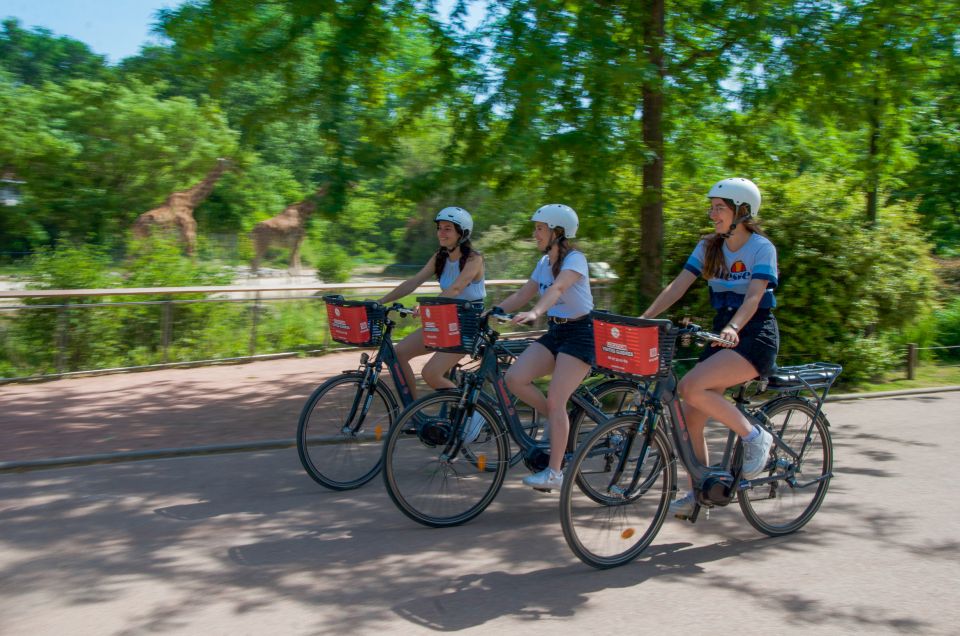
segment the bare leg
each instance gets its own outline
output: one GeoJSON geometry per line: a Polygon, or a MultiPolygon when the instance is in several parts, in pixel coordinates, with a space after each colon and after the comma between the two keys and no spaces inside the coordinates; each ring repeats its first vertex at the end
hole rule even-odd
{"type": "Polygon", "coordinates": [[[417,395],[415,380],[416,380],[409,361],[413,359],[431,352],[423,345],[422,330],[418,329],[405,337],[405,338],[395,345],[395,349],[399,364],[412,397],[416,399],[417,395]]]}
{"type": "Polygon", "coordinates": [[[724,350],[699,363],[683,377],[679,384],[678,391],[683,401],[683,410],[693,448],[699,461],[706,465],[708,461],[708,456],[704,433],[704,429],[708,418],[713,418],[743,437],[751,432],[752,426],[734,404],[723,397],[724,391],[728,388],[755,378],[758,374],[753,365],[739,354],[731,350],[724,350]]]}
{"type": "Polygon", "coordinates": [[[434,389],[438,390],[448,388],[453,388],[457,386],[444,375],[463,357],[463,354],[438,352],[434,354],[422,369],[421,376],[426,383],[434,389]]]}
{"type": "Polygon", "coordinates": [[[570,424],[566,406],[569,398],[590,372],[590,365],[568,354],[560,353],[557,357],[546,400],[547,404],[547,412],[550,428],[550,468],[557,472],[561,470],[562,463],[566,448],[570,424]]]}
{"type": "Polygon", "coordinates": [[[534,379],[545,376],[553,372],[556,361],[554,357],[546,347],[537,343],[532,343],[511,366],[505,375],[506,383],[513,394],[540,413],[548,413],[547,399],[541,391],[532,383],[534,379]]]}

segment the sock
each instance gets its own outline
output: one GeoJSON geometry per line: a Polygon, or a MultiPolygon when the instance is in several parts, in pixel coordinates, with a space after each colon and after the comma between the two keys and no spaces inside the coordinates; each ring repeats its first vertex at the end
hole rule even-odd
{"type": "Polygon", "coordinates": [[[753,427],[750,433],[746,436],[741,438],[744,442],[751,442],[755,439],[760,435],[760,429],[756,427],[753,427]]]}

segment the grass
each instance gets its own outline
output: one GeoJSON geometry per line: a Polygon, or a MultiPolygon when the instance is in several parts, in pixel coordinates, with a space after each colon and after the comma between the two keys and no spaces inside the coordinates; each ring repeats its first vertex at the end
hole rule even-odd
{"type": "Polygon", "coordinates": [[[920,364],[915,371],[915,378],[911,380],[906,380],[906,371],[904,370],[889,374],[881,380],[874,382],[860,384],[854,387],[842,386],[837,392],[863,393],[870,392],[928,388],[944,386],[955,386],[960,385],[960,364],[937,364],[928,362],[920,364]]]}

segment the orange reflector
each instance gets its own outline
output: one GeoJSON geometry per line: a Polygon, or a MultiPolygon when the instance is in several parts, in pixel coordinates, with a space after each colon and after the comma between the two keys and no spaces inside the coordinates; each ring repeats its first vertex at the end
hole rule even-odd
{"type": "Polygon", "coordinates": [[[376,441],[380,441],[382,436],[382,425],[378,424],[379,425],[376,425],[374,430],[375,434],[375,437],[376,441]]]}
{"type": "Polygon", "coordinates": [[[485,454],[481,454],[477,456],[477,466],[480,471],[484,471],[486,463],[486,458],[485,454]]]}
{"type": "Polygon", "coordinates": [[[621,538],[626,540],[630,538],[635,534],[635,530],[632,528],[628,528],[621,532],[621,538]]]}

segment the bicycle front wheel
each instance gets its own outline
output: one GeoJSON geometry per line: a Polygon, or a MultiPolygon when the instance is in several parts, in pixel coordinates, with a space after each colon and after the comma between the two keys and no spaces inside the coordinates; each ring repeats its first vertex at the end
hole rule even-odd
{"type": "Polygon", "coordinates": [[[564,536],[568,545],[580,560],[600,570],[625,564],[636,558],[650,545],[666,518],[676,478],[669,441],[660,427],[650,435],[642,415],[632,414],[616,418],[598,427],[578,449],[567,470],[560,497],[560,515],[564,536]]]}
{"type": "Polygon", "coordinates": [[[482,421],[461,415],[458,407],[462,396],[459,390],[434,393],[417,400],[405,410],[387,439],[383,451],[384,480],[389,496],[402,512],[416,522],[433,527],[446,527],[462,524],[479,515],[493,500],[503,483],[509,464],[509,444],[506,432],[493,407],[482,401],[475,406],[482,421]],[[453,438],[466,423],[469,433],[466,440],[452,457],[453,438]],[[476,429],[469,426],[471,421],[477,422],[476,429]]]}
{"type": "Polygon", "coordinates": [[[773,401],[762,409],[772,432],[790,451],[775,444],[772,450],[772,460],[767,473],[756,478],[763,481],[758,485],[738,493],[739,505],[748,522],[759,531],[770,536],[779,536],[795,532],[806,524],[819,509],[827,492],[832,472],[832,443],[826,420],[821,412],[814,422],[815,406],[806,400],[790,397],[773,401]]]}
{"type": "Polygon", "coordinates": [[[371,387],[364,386],[363,376],[358,373],[348,373],[331,378],[315,390],[301,412],[297,434],[297,447],[301,463],[306,471],[317,483],[334,490],[348,490],[362,486],[375,477],[381,466],[382,444],[396,416],[395,398],[381,381],[371,387]]]}

